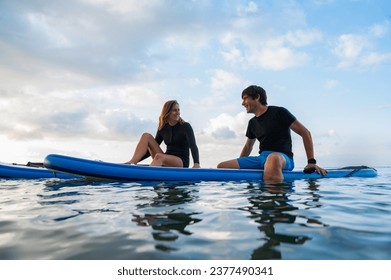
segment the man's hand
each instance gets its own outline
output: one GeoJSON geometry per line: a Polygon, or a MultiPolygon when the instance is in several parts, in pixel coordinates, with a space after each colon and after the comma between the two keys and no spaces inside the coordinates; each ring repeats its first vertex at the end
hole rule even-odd
{"type": "Polygon", "coordinates": [[[307,164],[307,166],[303,169],[304,173],[310,174],[316,171],[317,173],[323,175],[321,176],[325,176],[327,174],[327,170],[324,169],[320,167],[315,164],[307,164]]]}

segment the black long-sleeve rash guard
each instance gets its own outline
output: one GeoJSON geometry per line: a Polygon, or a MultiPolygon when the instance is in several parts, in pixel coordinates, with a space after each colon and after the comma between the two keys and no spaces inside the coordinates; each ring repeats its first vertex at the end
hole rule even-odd
{"type": "MultiPolygon", "coordinates": [[[[167,147],[166,152],[164,153],[176,156],[182,159],[183,163],[183,167],[189,167],[189,148],[191,151],[194,163],[199,163],[199,153],[194,134],[193,130],[190,124],[185,121],[182,125],[178,122],[176,125],[172,126],[167,123],[162,129],[157,131],[155,139],[159,145],[164,141],[167,147]]],[[[144,159],[150,156],[149,152],[142,158],[144,159]]]]}

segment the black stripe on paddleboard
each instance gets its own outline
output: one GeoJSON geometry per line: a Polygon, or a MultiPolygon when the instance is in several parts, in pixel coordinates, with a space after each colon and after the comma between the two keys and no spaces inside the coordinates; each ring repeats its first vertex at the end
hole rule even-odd
{"type": "Polygon", "coordinates": [[[341,170],[352,169],[353,169],[352,171],[345,176],[343,177],[351,177],[356,173],[361,170],[366,169],[373,169],[373,168],[366,166],[349,166],[341,168],[341,170]]]}

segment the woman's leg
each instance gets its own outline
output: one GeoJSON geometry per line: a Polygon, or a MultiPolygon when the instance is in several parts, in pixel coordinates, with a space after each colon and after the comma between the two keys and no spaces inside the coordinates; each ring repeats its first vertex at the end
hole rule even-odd
{"type": "Polygon", "coordinates": [[[179,158],[179,157],[162,153],[156,153],[151,164],[151,166],[157,166],[176,167],[183,167],[183,164],[182,159],[179,158]]]}
{"type": "Polygon", "coordinates": [[[159,145],[151,134],[147,133],[144,133],[141,137],[136,147],[133,157],[127,162],[125,163],[130,164],[137,164],[141,159],[147,152],[148,150],[150,153],[152,158],[154,158],[156,154],[160,153],[164,153],[163,152],[159,145]]]}

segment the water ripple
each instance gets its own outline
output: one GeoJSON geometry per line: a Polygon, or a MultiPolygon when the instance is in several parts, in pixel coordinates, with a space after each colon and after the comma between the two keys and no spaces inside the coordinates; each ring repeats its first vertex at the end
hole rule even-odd
{"type": "Polygon", "coordinates": [[[300,180],[280,185],[267,185],[260,182],[208,182],[186,183],[116,182],[100,180],[0,180],[0,259],[391,259],[391,199],[391,168],[379,169],[379,177],[366,179],[344,179],[300,180]]]}

